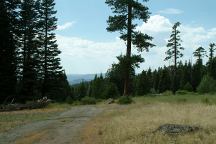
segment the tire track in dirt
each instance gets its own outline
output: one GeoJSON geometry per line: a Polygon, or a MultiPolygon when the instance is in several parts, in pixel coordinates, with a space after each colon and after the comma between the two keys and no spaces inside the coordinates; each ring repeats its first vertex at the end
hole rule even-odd
{"type": "Polygon", "coordinates": [[[33,123],[20,127],[5,133],[0,134],[0,144],[81,144],[80,133],[84,125],[93,117],[102,112],[102,108],[100,108],[96,106],[77,106],[79,107],[74,107],[67,111],[62,113],[58,116],[49,118],[49,119],[33,123]]]}

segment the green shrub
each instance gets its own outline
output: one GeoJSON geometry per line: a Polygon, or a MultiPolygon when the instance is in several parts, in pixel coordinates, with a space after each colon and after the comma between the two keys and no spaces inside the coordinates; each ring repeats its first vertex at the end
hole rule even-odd
{"type": "Polygon", "coordinates": [[[81,99],[81,103],[84,105],[92,105],[96,104],[96,99],[92,97],[85,97],[81,99]]]}
{"type": "Polygon", "coordinates": [[[161,94],[165,96],[169,96],[173,95],[173,92],[172,91],[166,91],[161,94]]]}
{"type": "Polygon", "coordinates": [[[116,98],[116,97],[120,96],[117,86],[113,83],[108,83],[105,88],[104,92],[103,93],[103,97],[106,99],[112,98],[116,98]]]}
{"type": "Polygon", "coordinates": [[[189,93],[188,91],[184,90],[179,90],[175,93],[178,95],[185,95],[189,93]]]}
{"type": "Polygon", "coordinates": [[[73,104],[73,100],[71,96],[68,96],[65,101],[67,102],[65,103],[72,104],[73,104]]]}
{"type": "Polygon", "coordinates": [[[118,103],[124,105],[133,103],[133,101],[131,97],[123,96],[119,98],[118,103]]]}
{"type": "Polygon", "coordinates": [[[78,106],[82,104],[81,101],[77,100],[76,99],[73,103],[73,105],[77,106],[78,104],[78,106]]]}
{"type": "Polygon", "coordinates": [[[204,76],[200,84],[197,89],[198,92],[202,94],[207,93],[214,93],[216,90],[216,82],[213,78],[208,75],[204,76]]]}
{"type": "Polygon", "coordinates": [[[158,92],[154,89],[156,88],[151,88],[150,90],[150,94],[157,94],[158,92]]]}
{"type": "Polygon", "coordinates": [[[183,88],[183,90],[185,90],[191,92],[193,91],[193,89],[192,85],[188,82],[188,84],[187,82],[183,88]]]}

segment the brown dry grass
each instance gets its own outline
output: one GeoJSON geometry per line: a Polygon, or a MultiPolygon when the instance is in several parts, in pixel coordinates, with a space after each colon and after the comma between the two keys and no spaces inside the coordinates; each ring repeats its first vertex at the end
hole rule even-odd
{"type": "Polygon", "coordinates": [[[216,144],[216,105],[208,105],[200,103],[193,103],[177,104],[165,103],[157,102],[159,103],[149,104],[145,105],[140,103],[128,106],[124,109],[108,110],[101,115],[94,119],[86,125],[86,127],[83,131],[83,140],[85,144],[174,144],[216,144]],[[195,133],[178,136],[171,136],[165,135],[158,133],[153,133],[159,126],[167,123],[172,124],[185,124],[199,126],[203,129],[196,133],[195,133]]]}
{"type": "Polygon", "coordinates": [[[35,133],[31,133],[27,135],[22,138],[19,139],[14,142],[16,144],[32,144],[38,142],[41,138],[43,136],[47,134],[47,131],[45,130],[43,131],[37,132],[35,133]]]}

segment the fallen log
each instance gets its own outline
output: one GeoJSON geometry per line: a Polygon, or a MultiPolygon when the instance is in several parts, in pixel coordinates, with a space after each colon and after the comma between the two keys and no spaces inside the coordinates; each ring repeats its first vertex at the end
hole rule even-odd
{"type": "Polygon", "coordinates": [[[0,112],[5,112],[16,111],[28,109],[30,110],[32,109],[36,109],[45,108],[50,102],[51,101],[45,98],[44,98],[40,100],[38,100],[38,101],[25,104],[12,104],[4,105],[0,105],[0,112]]]}

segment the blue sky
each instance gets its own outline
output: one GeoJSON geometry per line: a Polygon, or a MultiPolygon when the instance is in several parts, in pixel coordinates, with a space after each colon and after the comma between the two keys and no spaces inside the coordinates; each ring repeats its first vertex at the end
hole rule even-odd
{"type": "MultiPolygon", "coordinates": [[[[58,12],[57,16],[59,21],[58,22],[57,38],[60,50],[62,51],[61,57],[63,66],[68,74],[76,74],[103,73],[109,68],[113,62],[117,62],[115,57],[125,52],[125,43],[118,39],[119,33],[108,33],[106,30],[107,25],[106,21],[108,16],[112,14],[109,7],[105,4],[105,0],[92,0],[88,2],[85,0],[56,0],[56,8],[58,12]]],[[[147,24],[140,22],[137,29],[154,37],[154,42],[157,46],[152,49],[149,53],[145,52],[141,55],[145,58],[145,62],[137,72],[139,72],[150,67],[152,68],[156,68],[165,64],[168,65],[173,62],[164,62],[163,60],[165,56],[166,46],[166,41],[169,37],[172,26],[174,22],[179,21],[182,23],[181,27],[183,43],[182,43],[186,50],[184,51],[185,57],[181,60],[189,60],[196,61],[192,58],[192,54],[195,48],[201,45],[207,49],[210,42],[216,42],[216,22],[213,16],[216,12],[215,6],[216,2],[215,0],[208,0],[204,1],[198,0],[150,0],[147,4],[152,15],[147,24]]],[[[133,53],[136,53],[135,49],[133,53]]]]}

